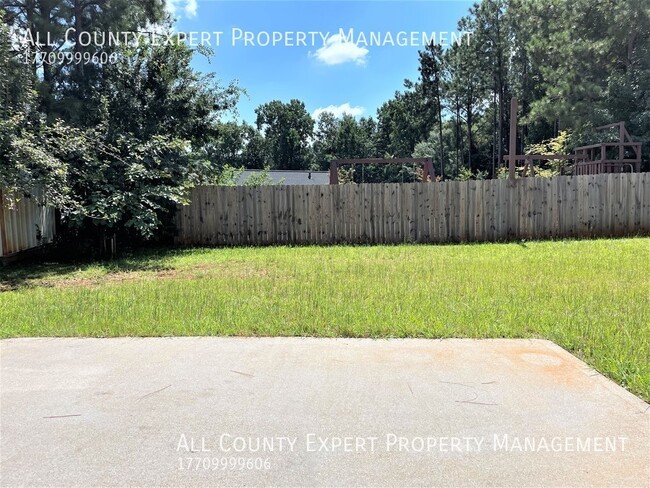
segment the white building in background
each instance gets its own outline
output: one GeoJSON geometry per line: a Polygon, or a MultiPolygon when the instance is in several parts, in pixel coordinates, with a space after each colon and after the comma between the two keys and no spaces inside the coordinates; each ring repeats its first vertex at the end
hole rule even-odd
{"type": "Polygon", "coordinates": [[[49,243],[55,238],[55,212],[54,208],[40,205],[36,198],[21,198],[10,206],[6,195],[0,189],[0,258],[10,257],[20,252],[36,248],[49,243]]]}
{"type": "MultiPolygon", "coordinates": [[[[268,172],[272,184],[293,185],[329,185],[329,171],[310,171],[288,170],[273,170],[268,172]]],[[[264,171],[260,170],[244,170],[238,179],[237,186],[243,186],[247,180],[253,176],[258,176],[264,171]]]]}

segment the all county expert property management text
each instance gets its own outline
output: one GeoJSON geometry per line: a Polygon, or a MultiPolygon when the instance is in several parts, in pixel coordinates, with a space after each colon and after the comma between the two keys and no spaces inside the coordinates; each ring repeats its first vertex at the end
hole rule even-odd
{"type": "Polygon", "coordinates": [[[181,41],[193,47],[199,46],[216,47],[228,45],[234,47],[322,47],[334,44],[351,44],[362,48],[387,46],[400,47],[425,47],[430,44],[439,44],[445,47],[457,44],[469,44],[473,33],[469,31],[442,31],[434,32],[402,31],[377,31],[367,32],[341,28],[336,32],[306,31],[253,31],[234,27],[229,31],[149,32],[98,32],[78,31],[74,28],[66,29],[62,39],[53,39],[50,33],[33,35],[29,29],[21,35],[14,33],[15,40],[20,43],[35,46],[58,46],[61,42],[65,44],[74,42],[84,47],[101,47],[126,45],[143,42],[159,45],[171,44],[181,41]]]}
{"type": "Polygon", "coordinates": [[[225,433],[214,437],[197,436],[181,434],[176,445],[176,452],[197,453],[215,452],[232,454],[282,452],[318,452],[322,453],[401,452],[431,453],[436,452],[470,452],[493,451],[519,452],[624,452],[629,438],[616,436],[590,437],[562,437],[512,436],[507,434],[475,437],[443,436],[400,436],[390,433],[380,436],[326,436],[310,433],[303,436],[241,436],[225,433]]]}

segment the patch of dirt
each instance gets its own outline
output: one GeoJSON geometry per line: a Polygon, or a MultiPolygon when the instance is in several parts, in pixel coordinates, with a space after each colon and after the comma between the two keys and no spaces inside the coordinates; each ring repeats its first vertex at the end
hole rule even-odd
{"type": "Polygon", "coordinates": [[[242,268],[241,265],[235,266],[225,263],[213,264],[203,263],[184,269],[168,268],[156,271],[132,271],[114,272],[94,278],[76,278],[49,280],[32,280],[17,285],[10,283],[0,283],[0,292],[14,291],[23,288],[46,287],[53,288],[95,287],[107,284],[118,284],[130,282],[175,279],[181,279],[185,280],[217,278],[217,279],[232,278],[244,279],[249,278],[264,278],[270,275],[268,269],[250,268],[242,268]]]}

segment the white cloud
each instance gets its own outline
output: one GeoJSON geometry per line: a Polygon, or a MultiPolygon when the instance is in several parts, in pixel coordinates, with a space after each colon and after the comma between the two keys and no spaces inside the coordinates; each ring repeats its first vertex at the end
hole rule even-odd
{"type": "Polygon", "coordinates": [[[325,45],[317,50],[313,55],[317,59],[327,65],[335,65],[350,62],[360,65],[365,64],[369,50],[359,46],[352,42],[347,42],[345,36],[339,34],[330,36],[326,41],[325,45]]]}
{"type": "Polygon", "coordinates": [[[198,7],[197,0],[187,0],[185,7],[185,12],[188,17],[195,17],[197,14],[197,9],[198,7]]]}
{"type": "Polygon", "coordinates": [[[314,119],[317,119],[322,113],[326,112],[330,112],[336,117],[340,117],[346,114],[356,117],[361,115],[365,112],[365,108],[360,106],[351,106],[348,102],[337,106],[331,105],[324,107],[318,108],[314,111],[312,115],[314,119]]]}
{"type": "Polygon", "coordinates": [[[198,5],[196,0],[166,0],[165,4],[168,12],[172,17],[180,17],[180,12],[181,8],[187,17],[196,17],[198,5]]]}

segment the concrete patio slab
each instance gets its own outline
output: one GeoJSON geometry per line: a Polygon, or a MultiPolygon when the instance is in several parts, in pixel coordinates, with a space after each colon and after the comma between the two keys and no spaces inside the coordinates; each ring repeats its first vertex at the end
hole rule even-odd
{"type": "Polygon", "coordinates": [[[540,340],[383,340],[271,338],[173,338],[125,339],[16,339],[0,341],[0,390],[1,426],[0,481],[1,485],[112,486],[138,485],[419,486],[650,486],[650,406],[587,367],[584,363],[551,342],[540,340]]]}

